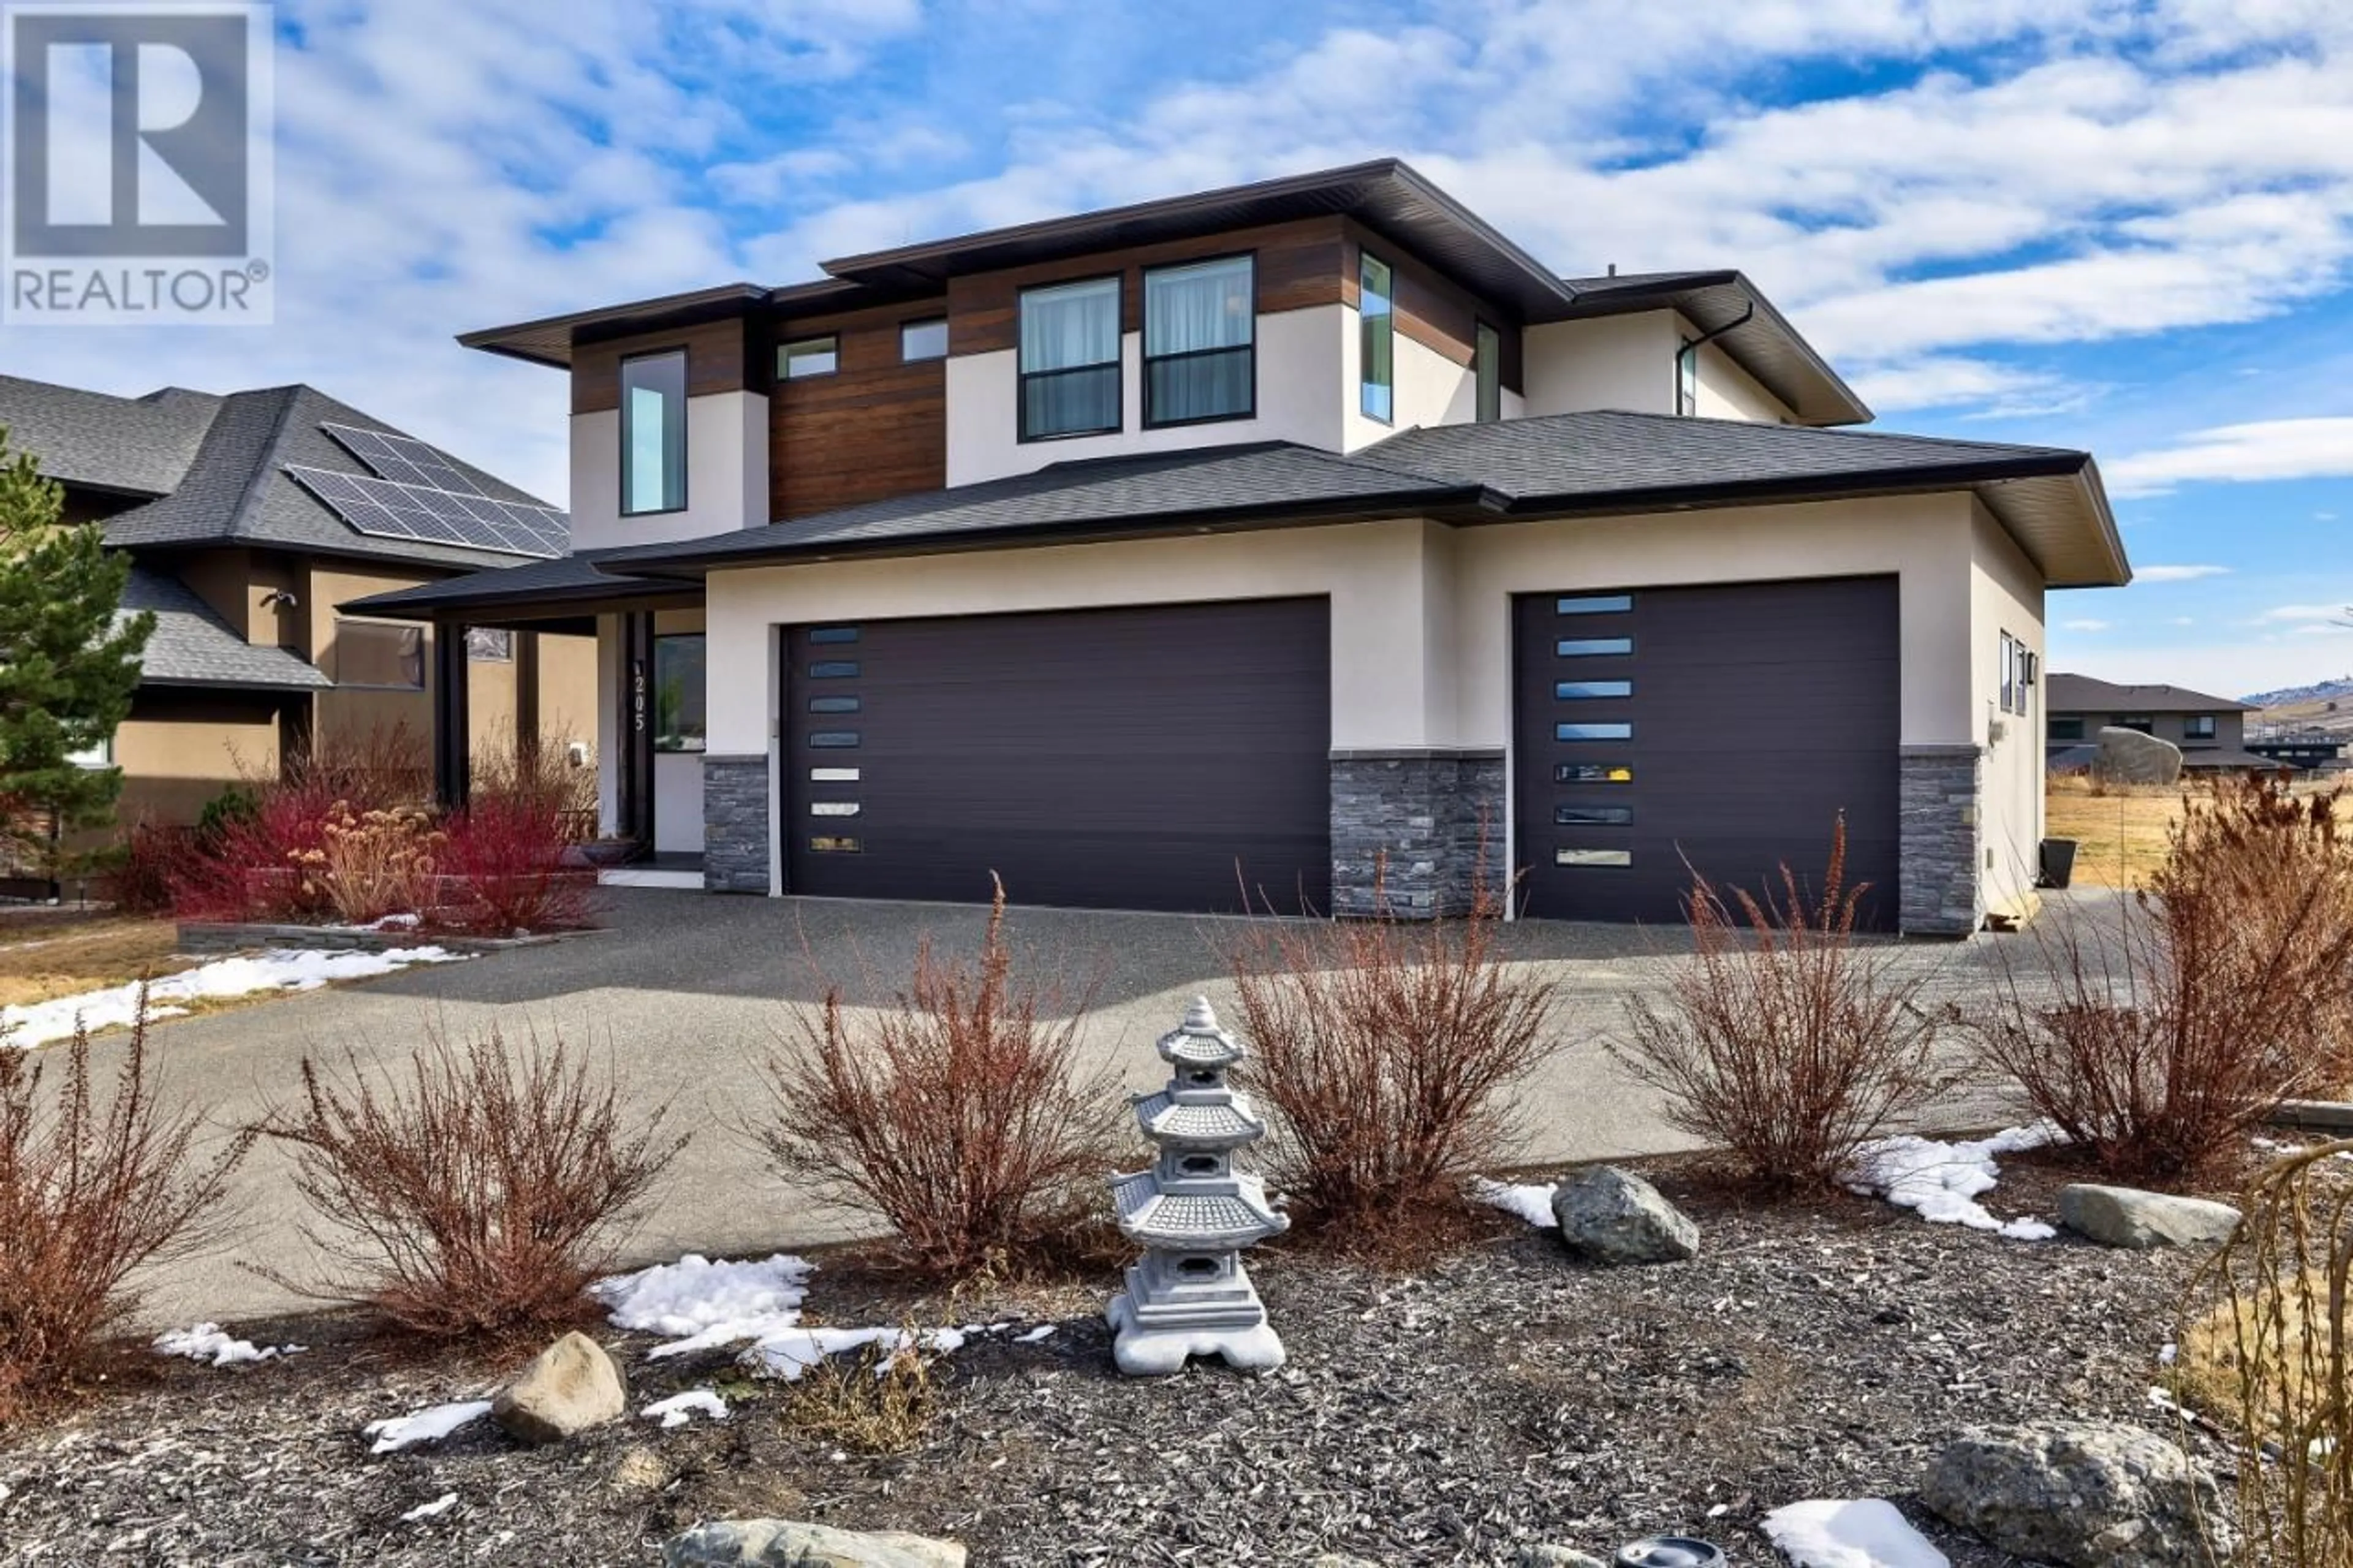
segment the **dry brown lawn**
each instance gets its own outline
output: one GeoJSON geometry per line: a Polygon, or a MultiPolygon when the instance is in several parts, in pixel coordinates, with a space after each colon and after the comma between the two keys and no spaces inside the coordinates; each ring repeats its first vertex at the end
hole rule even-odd
{"type": "Polygon", "coordinates": [[[2181,814],[2182,794],[2175,786],[2111,786],[2095,795],[2087,780],[2054,777],[2049,784],[2046,803],[2046,836],[2078,841],[2073,879],[2077,884],[2117,888],[2137,888],[2165,858],[2168,828],[2181,814]]]}
{"type": "Polygon", "coordinates": [[[0,1005],[23,1005],[181,971],[195,962],[175,954],[176,926],[170,918],[110,917],[92,919],[61,916],[52,921],[37,920],[0,924],[0,1005]]]}

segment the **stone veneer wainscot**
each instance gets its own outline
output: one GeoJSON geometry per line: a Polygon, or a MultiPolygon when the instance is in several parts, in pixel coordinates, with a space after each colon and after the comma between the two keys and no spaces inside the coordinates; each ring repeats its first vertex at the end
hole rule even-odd
{"type": "Polygon", "coordinates": [[[1485,884],[1492,899],[1503,900],[1508,880],[1505,763],[1503,750],[1414,749],[1392,751],[1335,751],[1331,761],[1332,912],[1342,917],[1367,917],[1385,912],[1407,919],[1461,915],[1472,907],[1482,840],[1486,851],[1485,884]]]}
{"type": "Polygon", "coordinates": [[[772,849],[770,840],[771,778],[768,756],[727,756],[708,754],[703,758],[704,871],[706,890],[765,895],[771,891],[772,849]]]}

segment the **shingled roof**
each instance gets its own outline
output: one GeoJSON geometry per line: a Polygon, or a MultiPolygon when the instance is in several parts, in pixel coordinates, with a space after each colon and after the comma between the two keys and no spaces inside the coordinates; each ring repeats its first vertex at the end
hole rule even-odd
{"type": "Polygon", "coordinates": [[[754,529],[599,553],[598,566],[632,574],[691,576],[731,564],[863,553],[913,552],[1417,515],[1461,525],[1974,489],[2057,586],[2122,582],[2129,572],[2090,456],[2058,448],[1615,412],[1593,412],[1412,430],[1346,457],[1282,442],[1058,464],[1028,475],[906,496],[754,529]]]}
{"type": "MultiPolygon", "coordinates": [[[[9,428],[11,449],[31,452],[43,473],[66,484],[153,499],[104,521],[107,543],[129,550],[244,544],[463,569],[507,567],[524,558],[498,552],[362,534],[286,474],[291,465],[370,477],[371,471],[322,428],[331,423],[401,437],[401,430],[304,384],[217,395],[173,388],[130,399],[0,375],[0,426],[9,428]]],[[[547,504],[485,471],[452,458],[453,465],[491,497],[537,506],[547,504]]]]}
{"type": "Polygon", "coordinates": [[[142,685],[256,688],[319,689],[332,684],[321,671],[289,650],[249,644],[178,580],[165,574],[133,566],[121,604],[124,615],[153,611],[156,626],[142,657],[142,685]]]}
{"type": "Polygon", "coordinates": [[[2154,714],[2158,713],[2253,711],[2251,705],[2168,684],[2118,684],[2073,673],[2052,672],[2046,676],[2045,710],[2053,713],[2154,714]]]}

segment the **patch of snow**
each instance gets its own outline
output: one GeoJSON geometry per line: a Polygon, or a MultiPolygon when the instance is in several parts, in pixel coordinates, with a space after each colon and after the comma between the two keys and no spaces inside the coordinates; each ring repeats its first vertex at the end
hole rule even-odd
{"type": "Polygon", "coordinates": [[[363,931],[381,932],[397,930],[415,930],[422,925],[421,916],[415,913],[395,913],[386,915],[371,923],[356,928],[363,931]]]}
{"type": "Polygon", "coordinates": [[[728,1406],[718,1394],[709,1388],[696,1388],[649,1405],[640,1414],[647,1419],[658,1419],[664,1430],[687,1425],[695,1412],[701,1412],[716,1421],[725,1421],[729,1415],[728,1406]]]}
{"type": "Polygon", "coordinates": [[[2171,1341],[2161,1345],[2158,1358],[2159,1364],[2168,1366],[2175,1364],[2179,1354],[2179,1345],[2171,1341]]]}
{"type": "Polygon", "coordinates": [[[761,1261],[714,1261],[691,1253],[674,1262],[598,1281],[590,1288],[617,1328],[662,1336],[668,1342],[649,1352],[649,1359],[659,1359],[759,1339],[796,1327],[814,1266],[797,1257],[779,1253],[761,1261]]]}
{"type": "Polygon", "coordinates": [[[425,1443],[437,1442],[491,1413],[491,1402],[481,1400],[441,1405],[407,1415],[369,1423],[362,1436],[375,1439],[370,1453],[380,1456],[425,1443]]]}
{"type": "Polygon", "coordinates": [[[1981,1141],[1942,1141],[1905,1134],[1868,1142],[1858,1152],[1856,1167],[1849,1181],[1850,1189],[1916,1212],[1932,1223],[1957,1224],[2021,1240],[2045,1240],[2056,1236],[2054,1226],[2025,1217],[2002,1222],[1976,1201],[1998,1184],[1999,1170],[1995,1156],[2039,1148],[2062,1141],[2063,1135],[2048,1122],[2003,1131],[1981,1141]]]}
{"type": "Polygon", "coordinates": [[[1555,1184],[1507,1184],[1482,1178],[1474,1178],[1472,1194],[1474,1201],[1514,1214],[1534,1226],[1549,1228],[1557,1225],[1552,1205],[1555,1184]]]}
{"type": "Polygon", "coordinates": [[[400,1516],[399,1523],[415,1523],[437,1518],[450,1510],[458,1502],[458,1494],[451,1492],[413,1509],[400,1516]]]}
{"type": "MultiPolygon", "coordinates": [[[[873,1328],[859,1329],[791,1327],[763,1337],[743,1353],[742,1363],[756,1375],[790,1382],[797,1380],[807,1370],[833,1356],[887,1342],[892,1354],[917,1348],[937,1354],[948,1354],[963,1347],[966,1337],[960,1330],[949,1328],[923,1331],[912,1336],[902,1329],[873,1328]]],[[[887,1360],[875,1368],[878,1377],[888,1371],[887,1360]]]]}
{"type": "MultiPolygon", "coordinates": [[[[152,1020],[185,1016],[189,1003],[236,998],[269,991],[309,991],[334,982],[382,976],[413,964],[459,963],[470,955],[451,952],[438,946],[423,946],[373,952],[283,949],[216,960],[182,973],[157,978],[147,985],[147,1017],[152,1020]]],[[[91,1032],[132,1026],[139,1020],[140,987],[134,983],[29,1005],[0,1007],[0,1043],[28,1048],[72,1037],[78,1021],[91,1032]]]]}
{"type": "Polygon", "coordinates": [[[215,1323],[204,1322],[187,1330],[168,1331],[152,1342],[155,1353],[208,1363],[216,1368],[240,1363],[256,1363],[301,1352],[308,1347],[294,1345],[259,1347],[247,1341],[234,1338],[215,1323]]]}
{"type": "Polygon", "coordinates": [[[1027,1344],[1039,1343],[1053,1335],[1057,1331],[1057,1324],[1048,1323],[1040,1325],[1030,1331],[1016,1337],[1014,1342],[1027,1344]]]}
{"type": "Polygon", "coordinates": [[[1891,1503],[1881,1500],[1818,1500],[1794,1503],[1767,1513],[1762,1522],[1763,1532],[1799,1568],[1950,1568],[1949,1559],[1915,1529],[1891,1503]]]}

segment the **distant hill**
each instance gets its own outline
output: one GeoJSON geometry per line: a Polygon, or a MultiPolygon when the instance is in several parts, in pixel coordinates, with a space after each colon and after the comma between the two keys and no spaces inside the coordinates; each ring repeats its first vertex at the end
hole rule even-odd
{"type": "Polygon", "coordinates": [[[2353,674],[2301,687],[2284,688],[2242,697],[2239,700],[2253,707],[2265,708],[2353,699],[2353,674]]]}
{"type": "Polygon", "coordinates": [[[2247,715],[2247,729],[2250,739],[2293,733],[2325,733],[2353,742],[2353,675],[2340,679],[2256,694],[2242,699],[2260,710],[2247,715]]]}

